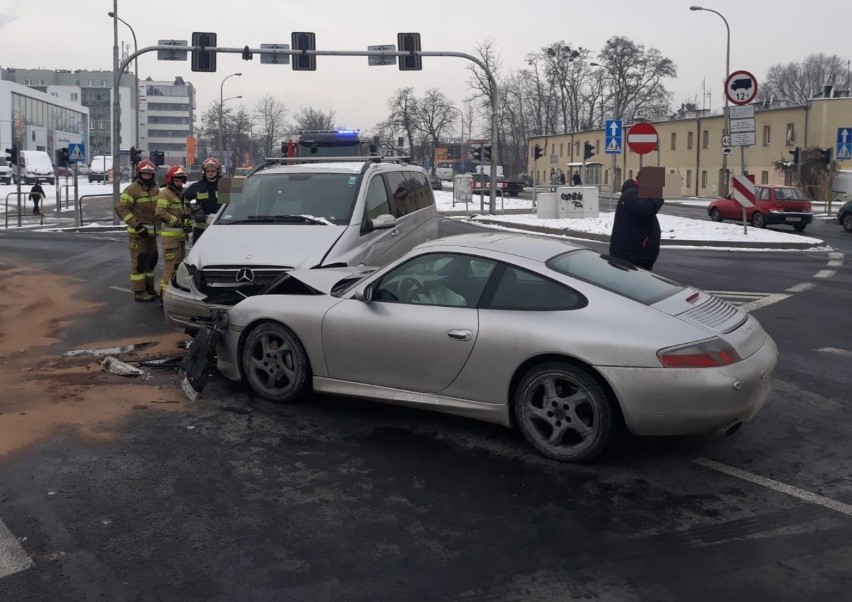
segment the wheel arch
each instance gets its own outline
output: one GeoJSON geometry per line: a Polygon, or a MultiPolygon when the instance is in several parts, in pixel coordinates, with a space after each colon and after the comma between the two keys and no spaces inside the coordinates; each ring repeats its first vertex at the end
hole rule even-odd
{"type": "Polygon", "coordinates": [[[615,403],[614,408],[614,418],[618,429],[625,429],[625,421],[621,402],[613,388],[600,372],[590,364],[573,356],[558,354],[544,354],[529,358],[517,367],[512,376],[509,386],[507,404],[510,424],[513,429],[517,429],[514,408],[516,393],[522,379],[533,368],[544,363],[557,362],[569,364],[586,370],[604,390],[615,403]]]}

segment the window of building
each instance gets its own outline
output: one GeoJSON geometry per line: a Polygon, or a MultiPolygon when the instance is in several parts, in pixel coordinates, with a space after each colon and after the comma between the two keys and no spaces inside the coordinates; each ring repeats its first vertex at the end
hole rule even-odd
{"type": "Polygon", "coordinates": [[[79,99],[79,94],[75,92],[72,92],[71,95],[71,100],[74,101],[78,101],[79,99]]]}
{"type": "Polygon", "coordinates": [[[676,133],[672,131],[671,136],[671,143],[670,141],[671,150],[676,150],[676,133]]]}
{"type": "Polygon", "coordinates": [[[694,141],[694,134],[691,130],[687,134],[687,149],[693,149],[694,141]]]}
{"type": "Polygon", "coordinates": [[[707,130],[703,130],[702,135],[702,148],[707,149],[709,146],[709,131],[707,130]]]}
{"type": "Polygon", "coordinates": [[[769,146],[770,142],[770,126],[766,124],[763,128],[763,145],[765,146],[769,146]]]}
{"type": "Polygon", "coordinates": [[[687,170],[686,173],[686,186],[691,188],[692,184],[692,170],[687,170]]]}
{"type": "Polygon", "coordinates": [[[574,155],[579,155],[579,141],[575,141],[575,144],[574,155]]]}
{"type": "Polygon", "coordinates": [[[706,189],[707,185],[707,173],[709,173],[705,170],[701,170],[701,187],[706,189]]]}
{"type": "Polygon", "coordinates": [[[560,147],[559,152],[560,156],[563,155],[564,143],[560,143],[560,147]]]}
{"type": "Polygon", "coordinates": [[[766,185],[769,183],[769,172],[767,171],[762,171],[761,173],[760,182],[761,184],[766,185]]]}
{"type": "Polygon", "coordinates": [[[786,125],[786,135],[785,139],[787,145],[791,145],[795,143],[794,126],[793,122],[786,125]]]}

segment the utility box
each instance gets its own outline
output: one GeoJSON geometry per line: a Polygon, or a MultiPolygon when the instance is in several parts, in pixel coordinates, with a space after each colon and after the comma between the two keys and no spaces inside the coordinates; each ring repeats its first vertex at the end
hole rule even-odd
{"type": "Polygon", "coordinates": [[[470,203],[472,199],[473,177],[469,174],[458,174],[453,177],[453,206],[457,203],[470,203]]]}
{"type": "Polygon", "coordinates": [[[599,216],[599,189],[595,186],[561,186],[556,189],[555,195],[556,197],[556,217],[561,218],[595,218],[599,216]]]}
{"type": "Polygon", "coordinates": [[[557,216],[557,194],[554,192],[539,192],[536,196],[536,214],[539,219],[555,219],[557,216]]]}

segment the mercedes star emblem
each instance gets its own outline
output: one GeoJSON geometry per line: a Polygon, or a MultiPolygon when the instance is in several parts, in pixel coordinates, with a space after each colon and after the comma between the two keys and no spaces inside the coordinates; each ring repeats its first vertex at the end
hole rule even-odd
{"type": "Polygon", "coordinates": [[[236,279],[236,283],[253,283],[255,277],[254,273],[251,269],[247,268],[242,268],[237,272],[236,279]]]}

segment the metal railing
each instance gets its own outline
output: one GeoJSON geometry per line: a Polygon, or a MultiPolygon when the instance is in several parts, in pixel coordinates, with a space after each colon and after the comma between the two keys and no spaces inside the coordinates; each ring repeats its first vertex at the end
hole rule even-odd
{"type": "MultiPolygon", "coordinates": [[[[15,191],[7,194],[5,200],[5,228],[9,228],[9,198],[13,196],[18,197],[17,207],[25,206],[32,192],[19,192],[15,191]],[[27,200],[22,205],[20,198],[20,197],[26,194],[27,200]]],[[[38,216],[40,225],[43,225],[44,221],[44,214],[43,210],[44,206],[45,195],[41,193],[35,193],[40,196],[41,210],[36,214],[32,214],[38,216]]],[[[22,214],[20,208],[16,213],[19,228],[22,224],[22,214]]]]}

